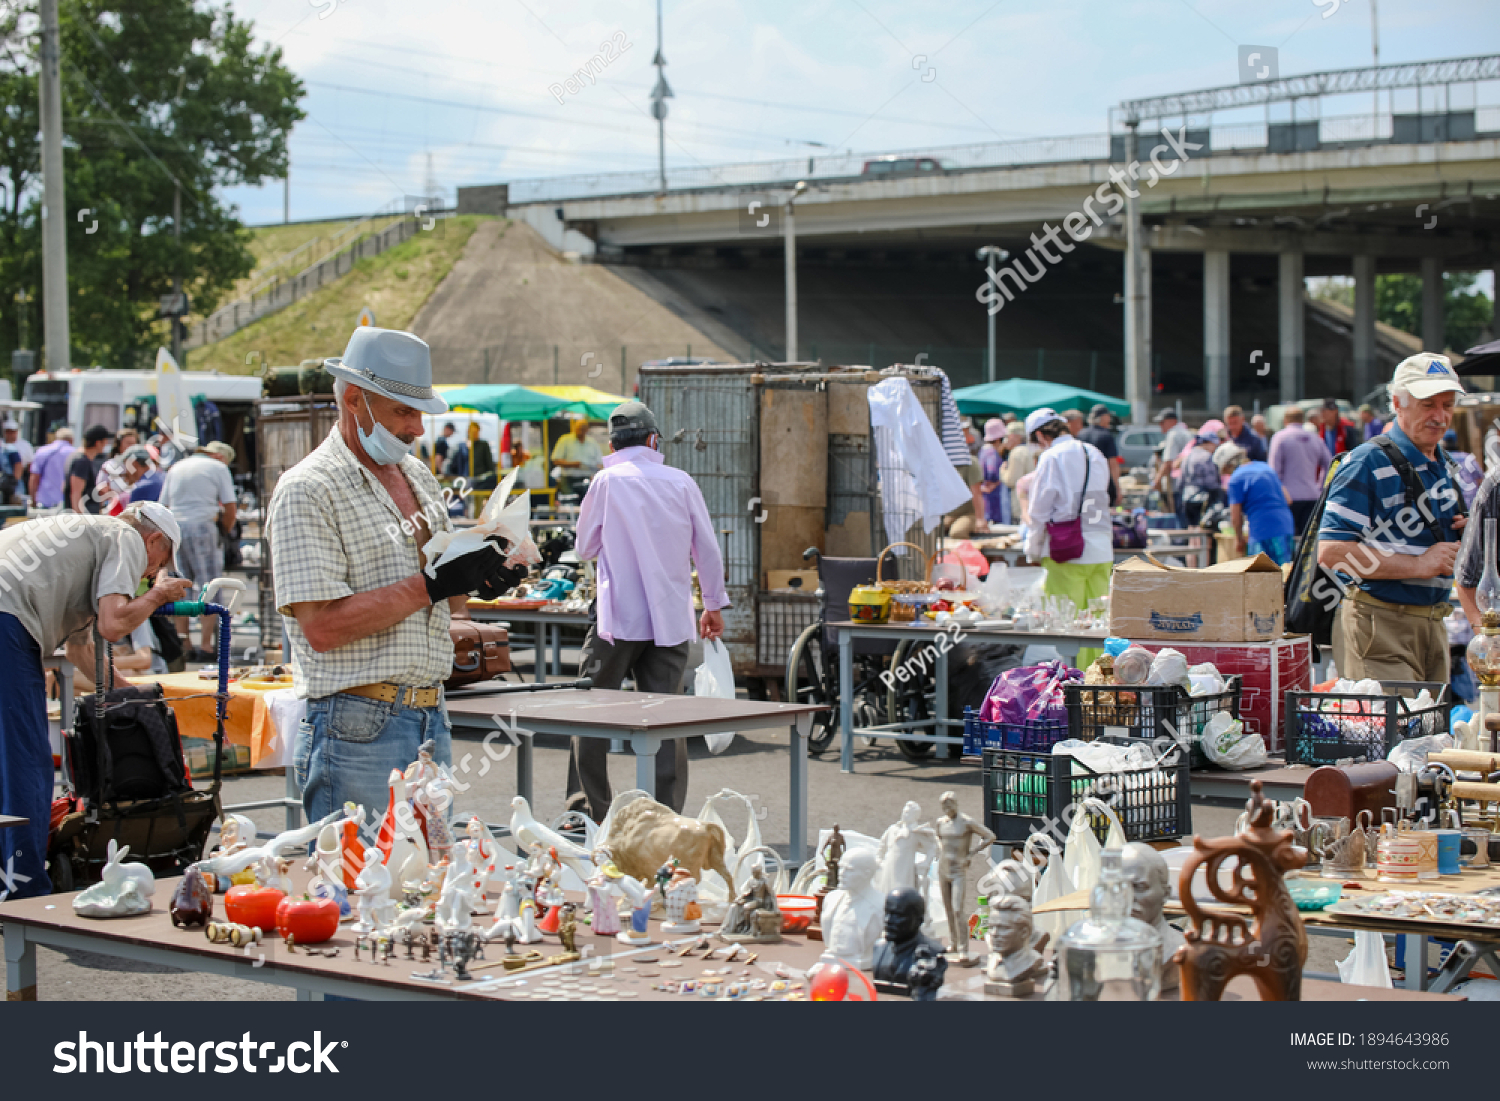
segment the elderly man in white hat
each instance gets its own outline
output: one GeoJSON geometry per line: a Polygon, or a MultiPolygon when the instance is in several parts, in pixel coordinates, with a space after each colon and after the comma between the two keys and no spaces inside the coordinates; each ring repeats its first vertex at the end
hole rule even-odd
{"type": "MultiPolygon", "coordinates": [[[[1341,609],[1342,653],[1334,651],[1341,676],[1446,683],[1451,669],[1445,619],[1453,610],[1447,599],[1454,583],[1454,564],[1467,517],[1455,474],[1440,446],[1463,386],[1447,357],[1426,352],[1406,359],[1396,368],[1390,387],[1396,422],[1390,432],[1357,446],[1344,457],[1332,478],[1318,534],[1318,563],[1353,580],[1341,609]]],[[[1334,585],[1319,593],[1321,582],[1313,587],[1313,597],[1337,601],[1334,585]]]]}
{"type": "Polygon", "coordinates": [[[42,660],[64,645],[72,656],[87,648],[95,622],[104,638],[114,643],[126,637],[165,603],[185,597],[189,582],[170,577],[165,567],[174,563],[181,537],[172,513],[155,501],[129,506],[120,517],[81,515],[71,512],[35,519],[0,532],[0,688],[0,815],[24,818],[27,824],[0,829],[0,864],[8,882],[2,885],[12,898],[51,893],[45,863],[54,779],[46,711],[46,694],[42,660]],[[142,579],[155,579],[140,595],[142,579]]]}
{"type": "Polygon", "coordinates": [[[500,549],[492,545],[442,564],[428,577],[423,549],[432,535],[451,528],[437,479],[410,450],[423,431],[422,414],[446,412],[446,402],[433,391],[429,347],[410,333],[364,326],[354,330],[343,357],[325,361],[334,378],[339,421],[322,444],[278,480],[267,515],[277,608],[287,619],[295,691],[309,702],[294,754],[294,765],[309,818],[318,819],[351,801],[373,812],[387,805],[389,773],[413,762],[423,741],[435,741],[434,759],[446,764],[451,758],[450,725],[442,705],[441,683],[452,673],[450,614],[462,611],[470,592],[492,598],[512,587],[526,569],[506,567],[500,549]]]}

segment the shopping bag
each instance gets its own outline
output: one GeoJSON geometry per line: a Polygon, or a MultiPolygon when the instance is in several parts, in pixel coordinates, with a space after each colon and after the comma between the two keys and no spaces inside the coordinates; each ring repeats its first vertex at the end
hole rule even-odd
{"type": "MultiPolygon", "coordinates": [[[[721,640],[715,639],[704,642],[704,660],[695,673],[694,690],[695,696],[728,699],[735,699],[735,684],[731,660],[727,648],[721,640]]],[[[718,755],[730,746],[735,736],[734,732],[707,734],[705,738],[711,754],[718,755]]]]}
{"type": "MultiPolygon", "coordinates": [[[[1041,857],[1039,871],[1033,893],[1033,909],[1044,903],[1054,901],[1072,892],[1073,888],[1063,868],[1062,851],[1052,838],[1044,834],[1032,834],[1027,840],[1024,850],[1024,863],[1038,869],[1038,857],[1041,857]]],[[[1076,913],[1060,911],[1059,912],[1034,914],[1034,929],[1048,933],[1053,944],[1077,917],[1076,913]]]]}
{"type": "Polygon", "coordinates": [[[1091,891],[1098,881],[1102,866],[1100,856],[1103,847],[1122,848],[1126,842],[1122,824],[1112,808],[1102,800],[1089,795],[1081,802],[1070,826],[1064,854],[1064,869],[1072,881],[1074,890],[1091,891]],[[1111,823],[1105,846],[1101,846],[1090,825],[1090,810],[1108,816],[1111,823]]]}
{"type": "Polygon", "coordinates": [[[1393,986],[1386,960],[1383,937],[1378,933],[1360,930],[1355,932],[1354,948],[1348,957],[1336,963],[1341,983],[1386,988],[1393,986]]]}

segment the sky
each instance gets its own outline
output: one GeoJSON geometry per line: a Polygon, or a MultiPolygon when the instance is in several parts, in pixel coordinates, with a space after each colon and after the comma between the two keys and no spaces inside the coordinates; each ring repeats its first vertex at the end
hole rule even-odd
{"type": "MultiPolygon", "coordinates": [[[[666,126],[667,174],[694,167],[852,151],[939,150],[950,146],[1103,133],[1112,107],[1125,99],[1233,84],[1239,79],[1241,46],[1271,47],[1282,75],[1364,66],[1372,63],[1371,0],[953,0],[915,5],[895,0],[663,0],[665,75],[674,93],[666,126]]],[[[649,108],[657,34],[655,6],[645,0],[425,0],[231,0],[231,6],[306,84],[306,115],[291,136],[290,217],[295,220],[372,212],[435,187],[452,203],[457,186],[556,176],[656,169],[657,133],[649,108]],[[568,87],[565,81],[593,59],[593,74],[568,87]]],[[[1496,0],[1379,0],[1379,60],[1388,63],[1500,53],[1496,0]]],[[[252,226],[283,219],[283,185],[224,190],[252,226]]],[[[1452,106],[1500,105],[1500,83],[1455,88],[1452,106]]],[[[1366,94],[1323,103],[1324,118],[1370,113],[1366,94]]],[[[1213,124],[1266,121],[1262,109],[1213,117],[1213,124]]],[[[1397,93],[1397,110],[1415,109],[1413,93],[1397,93]]]]}

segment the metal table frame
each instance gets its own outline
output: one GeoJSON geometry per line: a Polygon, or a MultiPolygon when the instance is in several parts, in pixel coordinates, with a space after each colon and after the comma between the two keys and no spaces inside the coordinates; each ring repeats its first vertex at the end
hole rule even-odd
{"type": "Polygon", "coordinates": [[[470,607],[468,611],[471,618],[477,621],[510,624],[520,623],[532,626],[530,637],[534,652],[534,680],[539,683],[545,680],[549,670],[546,666],[545,656],[549,641],[551,649],[550,675],[562,676],[561,639],[563,627],[580,627],[586,630],[594,620],[586,613],[565,613],[530,610],[517,611],[485,607],[470,607]]]}
{"type": "MultiPolygon", "coordinates": [[[[680,725],[658,731],[626,732],[619,724],[591,728],[574,720],[548,718],[545,714],[530,714],[516,719],[517,794],[531,802],[534,776],[532,735],[539,733],[568,737],[575,736],[608,740],[623,738],[636,757],[636,787],[655,797],[655,756],[664,743],[701,735],[789,727],[790,838],[789,861],[797,867],[807,859],[808,787],[807,740],[816,706],[770,705],[771,710],[727,712],[722,719],[680,725]]],[[[495,730],[498,717],[494,712],[462,710],[463,698],[450,700],[448,708],[453,727],[488,732],[495,730]]],[[[674,700],[691,700],[695,698],[631,693],[667,705],[674,700]]]]}
{"type": "MultiPolygon", "coordinates": [[[[938,645],[934,669],[936,700],[934,718],[915,722],[892,723],[858,728],[853,727],[853,642],[858,639],[934,642],[937,637],[948,633],[946,626],[907,624],[862,624],[846,621],[829,624],[839,636],[839,713],[841,740],[841,771],[852,774],[854,770],[854,740],[856,736],[895,738],[938,744],[962,744],[962,738],[940,733],[946,727],[963,728],[963,720],[948,717],[948,654],[938,645]],[[916,728],[933,728],[933,734],[915,734],[916,728]]],[[[1089,646],[1102,646],[1106,635],[964,628],[965,637],[1025,645],[1054,646],[1066,657],[1075,660],[1080,649],[1089,646]]]]}

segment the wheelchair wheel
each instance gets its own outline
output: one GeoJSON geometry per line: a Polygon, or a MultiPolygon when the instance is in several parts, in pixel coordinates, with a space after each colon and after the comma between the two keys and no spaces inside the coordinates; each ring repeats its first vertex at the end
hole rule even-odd
{"type": "MultiPolygon", "coordinates": [[[[887,723],[926,721],[932,717],[927,698],[927,690],[931,675],[922,675],[905,682],[893,679],[887,689],[886,718],[887,723]]],[[[908,760],[919,761],[931,758],[937,746],[933,743],[897,737],[896,746],[908,760]]],[[[891,668],[895,669],[911,657],[919,643],[908,640],[900,643],[891,659],[891,668]]]]}
{"type": "Polygon", "coordinates": [[[837,730],[837,711],[823,658],[821,642],[821,623],[815,623],[808,626],[797,639],[789,653],[785,674],[785,699],[790,703],[819,705],[821,709],[814,713],[808,736],[808,748],[810,756],[819,756],[830,746],[837,730]]]}

